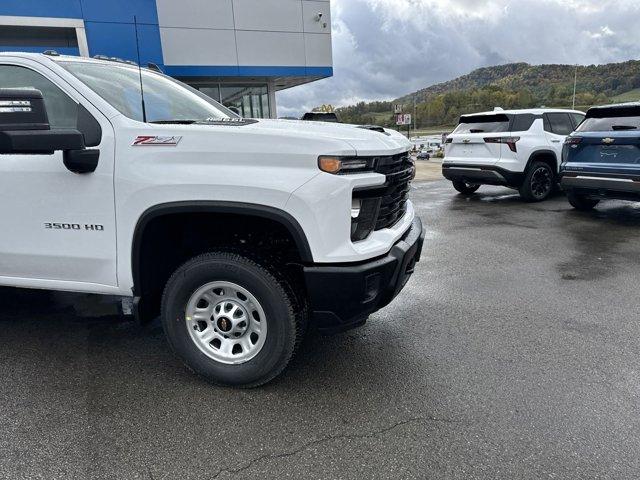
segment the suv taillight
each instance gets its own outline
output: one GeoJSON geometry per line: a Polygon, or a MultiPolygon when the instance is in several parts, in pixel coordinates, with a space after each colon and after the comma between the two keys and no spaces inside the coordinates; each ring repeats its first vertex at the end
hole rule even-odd
{"type": "Polygon", "coordinates": [[[566,138],[564,143],[568,145],[576,145],[582,142],[582,137],[572,136],[570,136],[566,138]]]}
{"type": "Polygon", "coordinates": [[[520,139],[520,137],[486,137],[484,139],[485,143],[491,143],[506,144],[512,152],[517,153],[517,143],[520,139]]]}

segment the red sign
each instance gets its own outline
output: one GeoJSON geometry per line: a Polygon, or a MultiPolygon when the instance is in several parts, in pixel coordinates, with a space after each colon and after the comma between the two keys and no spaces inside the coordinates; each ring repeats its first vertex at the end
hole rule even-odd
{"type": "Polygon", "coordinates": [[[411,125],[412,121],[412,117],[411,114],[397,114],[396,117],[396,125],[400,126],[401,125],[411,125]]]}

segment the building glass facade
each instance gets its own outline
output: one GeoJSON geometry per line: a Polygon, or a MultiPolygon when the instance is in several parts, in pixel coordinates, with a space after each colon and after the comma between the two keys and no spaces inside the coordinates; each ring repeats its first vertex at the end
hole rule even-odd
{"type": "Polygon", "coordinates": [[[269,97],[269,89],[267,84],[248,85],[236,84],[228,84],[222,83],[203,86],[196,86],[201,92],[218,101],[224,105],[237,111],[244,117],[255,118],[270,118],[271,112],[269,97]]]}

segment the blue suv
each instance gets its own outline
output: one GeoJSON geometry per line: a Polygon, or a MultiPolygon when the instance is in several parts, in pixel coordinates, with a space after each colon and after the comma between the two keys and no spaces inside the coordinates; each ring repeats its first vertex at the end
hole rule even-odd
{"type": "Polygon", "coordinates": [[[584,211],[591,210],[603,199],[616,199],[640,201],[640,102],[590,108],[585,119],[571,135],[567,137],[564,144],[560,172],[560,182],[568,197],[569,201],[574,208],[584,211]]]}

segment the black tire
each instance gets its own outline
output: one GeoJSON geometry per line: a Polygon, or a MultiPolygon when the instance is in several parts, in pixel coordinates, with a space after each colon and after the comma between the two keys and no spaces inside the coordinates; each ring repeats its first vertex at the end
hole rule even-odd
{"type": "Polygon", "coordinates": [[[556,178],[556,174],[548,163],[537,161],[531,164],[525,175],[524,181],[522,185],[519,189],[519,193],[524,200],[530,202],[540,202],[546,200],[553,192],[557,182],[556,178]]]}
{"type": "Polygon", "coordinates": [[[461,180],[453,180],[452,182],[453,186],[458,192],[462,194],[469,195],[475,193],[479,189],[480,185],[478,184],[474,184],[461,180]]]}
{"type": "Polygon", "coordinates": [[[577,194],[573,192],[568,192],[567,197],[569,202],[576,210],[583,211],[589,211],[593,210],[600,201],[599,199],[595,199],[589,198],[583,195],[577,194]]]}
{"type": "Polygon", "coordinates": [[[216,385],[249,388],[260,386],[274,379],[285,369],[301,341],[306,322],[306,309],[289,283],[268,260],[257,257],[253,258],[236,253],[226,252],[215,252],[198,256],[178,268],[167,283],[162,300],[162,325],[171,348],[187,367],[216,385]],[[240,364],[223,363],[205,354],[192,338],[187,325],[186,310],[190,297],[201,287],[215,281],[229,282],[244,288],[256,298],[264,311],[268,327],[264,344],[254,358],[240,364]]]}

